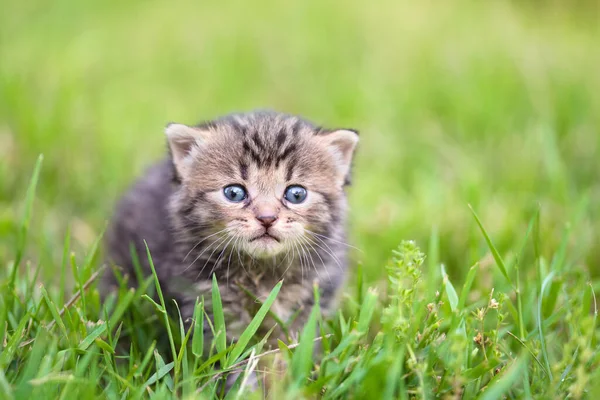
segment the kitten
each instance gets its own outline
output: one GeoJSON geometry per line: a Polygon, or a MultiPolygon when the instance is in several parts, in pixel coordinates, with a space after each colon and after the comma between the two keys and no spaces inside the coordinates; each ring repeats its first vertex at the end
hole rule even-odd
{"type": "MultiPolygon", "coordinates": [[[[313,282],[317,282],[321,291],[320,302],[324,310],[332,308],[336,291],[343,281],[347,263],[344,225],[347,205],[344,188],[349,182],[351,163],[358,136],[356,131],[322,129],[299,117],[272,112],[255,112],[231,115],[195,126],[169,124],[165,129],[170,156],[150,169],[121,200],[107,234],[107,251],[110,262],[125,269],[134,278],[130,253],[130,242],[134,245],[145,272],[150,273],[143,240],[148,243],[163,291],[178,302],[184,319],[191,317],[196,298],[203,295],[210,312],[212,273],[218,278],[225,315],[228,340],[238,338],[258,308],[257,302],[242,289],[246,289],[263,301],[279,280],[284,279],[283,287],[271,309],[283,322],[297,315],[291,326],[294,336],[306,321],[313,302],[313,282]]],[[[263,327],[274,326],[272,320],[263,327]]]]}

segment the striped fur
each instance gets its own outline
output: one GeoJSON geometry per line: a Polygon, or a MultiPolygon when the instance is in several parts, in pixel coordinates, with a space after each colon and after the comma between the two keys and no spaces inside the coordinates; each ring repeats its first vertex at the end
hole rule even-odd
{"type": "MultiPolygon", "coordinates": [[[[107,234],[107,250],[110,261],[133,275],[129,246],[131,242],[140,255],[144,254],[144,240],[148,243],[162,286],[169,296],[177,300],[185,317],[191,317],[194,301],[201,295],[210,300],[210,279],[214,273],[220,284],[230,337],[238,337],[256,310],[256,302],[240,288],[245,288],[263,300],[278,281],[284,278],[284,284],[273,309],[283,321],[301,310],[292,328],[302,327],[313,301],[313,282],[320,286],[322,307],[331,309],[336,291],[342,283],[347,265],[345,228],[346,202],[345,187],[349,181],[351,160],[358,137],[356,132],[348,130],[325,130],[299,117],[272,112],[254,112],[245,114],[235,114],[194,126],[171,124],[166,128],[170,156],[150,169],[120,201],[107,234]],[[223,195],[223,188],[232,184],[244,185],[250,195],[241,203],[230,203],[223,195]],[[301,185],[309,192],[303,204],[290,204],[282,196],[288,185],[301,185]],[[270,228],[264,228],[256,218],[267,209],[277,218],[270,228]],[[274,239],[256,240],[264,231],[270,233],[274,239]]],[[[266,321],[265,327],[272,326],[273,321],[266,321]]],[[[148,273],[148,263],[143,261],[143,266],[148,273]]]]}

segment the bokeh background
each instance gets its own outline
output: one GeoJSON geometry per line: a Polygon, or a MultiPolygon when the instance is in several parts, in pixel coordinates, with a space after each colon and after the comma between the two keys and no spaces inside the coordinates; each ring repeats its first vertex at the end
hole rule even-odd
{"type": "Polygon", "coordinates": [[[42,152],[45,158],[37,196],[28,257],[43,264],[44,279],[52,279],[61,261],[64,234],[70,226],[74,247],[84,253],[104,227],[116,198],[146,166],[164,155],[163,126],[170,121],[193,123],[230,112],[266,108],[302,115],[328,127],[354,127],[362,133],[351,194],[351,241],[364,252],[355,254],[371,281],[382,277],[391,250],[403,239],[414,239],[459,280],[470,265],[487,257],[487,248],[467,205],[473,205],[501,253],[508,256],[521,245],[528,222],[539,204],[541,211],[539,243],[542,254],[551,258],[569,227],[567,246],[570,266],[600,273],[600,15],[598,2],[444,1],[415,2],[384,0],[376,2],[306,0],[294,2],[257,1],[247,2],[56,0],[51,2],[2,0],[0,15],[0,261],[12,259],[15,232],[21,217],[24,193],[37,156],[42,152]]]}

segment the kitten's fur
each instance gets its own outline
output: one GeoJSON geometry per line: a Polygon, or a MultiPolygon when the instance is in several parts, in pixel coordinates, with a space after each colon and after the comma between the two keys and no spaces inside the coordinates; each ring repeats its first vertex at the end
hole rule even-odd
{"type": "Polygon", "coordinates": [[[132,279],[133,275],[129,244],[134,244],[146,274],[149,270],[145,255],[144,239],[148,244],[165,295],[177,300],[185,319],[191,317],[195,300],[202,295],[210,303],[212,272],[217,276],[225,312],[228,339],[239,336],[257,310],[257,303],[239,288],[243,286],[263,301],[279,280],[285,280],[272,310],[284,321],[301,310],[291,330],[297,332],[306,320],[313,301],[313,282],[317,282],[321,290],[321,307],[331,308],[333,298],[344,277],[347,249],[344,224],[347,205],[344,189],[349,180],[351,162],[358,136],[355,131],[322,129],[301,118],[273,112],[255,112],[228,116],[192,127],[171,123],[166,129],[170,157],[150,168],[121,201],[107,233],[107,249],[110,262],[125,269],[132,279]],[[288,185],[302,185],[309,194],[303,204],[291,204],[282,197],[288,185]],[[244,185],[249,197],[241,203],[232,203],[224,197],[223,188],[232,184],[244,185]],[[266,213],[278,218],[266,229],[257,218],[266,213]],[[253,239],[267,232],[277,238],[253,239]]]}

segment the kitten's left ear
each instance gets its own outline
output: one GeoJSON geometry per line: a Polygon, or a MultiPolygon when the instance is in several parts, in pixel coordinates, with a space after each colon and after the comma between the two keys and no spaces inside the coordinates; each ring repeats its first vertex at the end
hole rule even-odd
{"type": "Polygon", "coordinates": [[[352,162],[354,151],[359,140],[358,132],[350,129],[341,129],[321,133],[319,137],[321,141],[325,144],[334,157],[338,173],[339,180],[345,185],[350,184],[350,175],[352,162]]]}
{"type": "Polygon", "coordinates": [[[209,138],[209,133],[206,129],[174,123],[171,123],[166,126],[165,131],[174,166],[179,180],[187,178],[188,174],[189,165],[192,159],[191,155],[195,148],[205,142],[209,138]]]}

